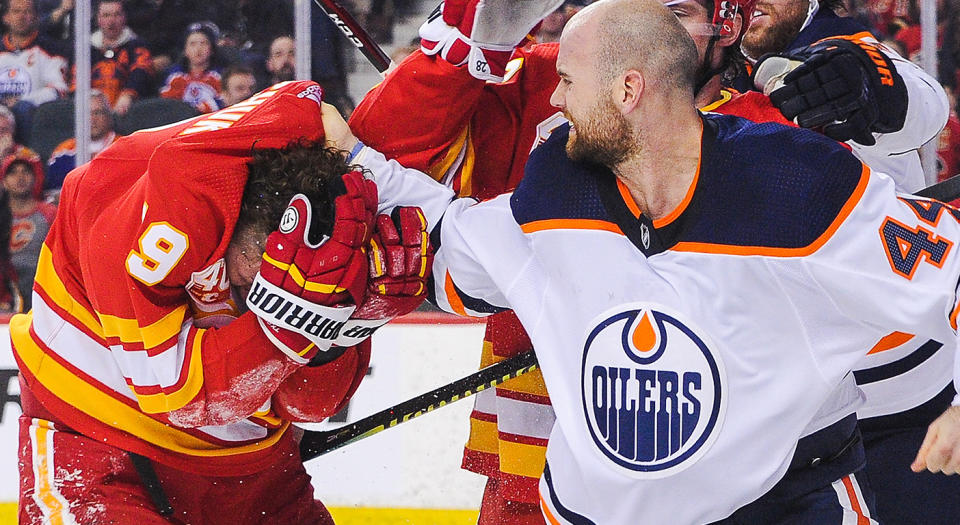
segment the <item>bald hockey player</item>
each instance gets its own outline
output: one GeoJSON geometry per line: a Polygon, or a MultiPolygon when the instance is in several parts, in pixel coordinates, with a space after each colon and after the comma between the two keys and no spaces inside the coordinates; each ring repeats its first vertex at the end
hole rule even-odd
{"type": "MultiPolygon", "coordinates": [[[[556,48],[551,44],[516,50],[504,82],[463,66],[454,67],[441,55],[413,55],[365,98],[351,118],[351,126],[362,140],[406,164],[423,170],[455,189],[460,196],[473,194],[485,199],[519,182],[526,155],[565,119],[546,101],[557,81],[554,67],[556,48]],[[390,125],[388,116],[435,114],[437,118],[412,120],[413,136],[390,125]],[[512,151],[511,156],[492,152],[512,151]]],[[[464,453],[463,467],[489,476],[481,511],[480,523],[543,523],[537,504],[536,481],[544,467],[543,453],[554,418],[540,373],[528,375],[478,395],[471,419],[471,435],[464,453]]],[[[696,103],[704,109],[742,116],[755,120],[789,123],[767,97],[757,92],[739,93],[721,86],[736,76],[743,59],[738,46],[753,11],[754,2],[714,2],[694,0],[665,1],[694,39],[699,53],[696,103]]],[[[910,100],[910,126],[892,134],[874,134],[880,140],[872,147],[849,142],[858,155],[870,163],[907,165],[917,151],[890,150],[888,146],[916,148],[940,129],[943,93],[937,84],[914,65],[893,54],[889,58],[900,72],[910,100]]],[[[950,367],[925,366],[936,378],[907,373],[899,380],[915,383],[892,404],[882,396],[869,396],[863,410],[897,412],[905,406],[923,405],[932,395],[937,399],[922,409],[906,430],[897,421],[878,430],[888,444],[895,436],[911,450],[916,450],[929,423],[950,404],[950,367]]],[[[946,499],[930,494],[930,483],[949,487],[958,481],[929,473],[917,475],[908,470],[909,458],[893,458],[886,446],[885,460],[868,464],[868,470],[900,468],[899,481],[883,485],[896,492],[909,489],[914,495],[903,512],[920,512],[930,524],[953,519],[946,499]]],[[[533,348],[513,314],[503,313],[489,317],[482,366],[533,348]]],[[[856,408],[856,393],[839,410],[827,414],[824,425],[851,415],[856,408]]],[[[458,31],[479,29],[469,8],[452,11],[466,17],[458,31]]],[[[899,370],[898,358],[910,358],[911,350],[895,349],[885,356],[899,370]]],[[[923,176],[908,170],[895,177],[900,187],[923,176]]],[[[951,343],[938,350],[931,362],[953,359],[951,343]]],[[[426,26],[448,22],[451,2],[444,3],[443,18],[433,18],[426,26]]],[[[513,17],[521,27],[510,38],[517,38],[527,26],[513,17]]],[[[923,347],[925,340],[913,342],[914,349],[923,347]]],[[[484,8],[493,9],[495,4],[487,1],[484,8]]],[[[930,344],[920,353],[929,355],[930,344]]],[[[874,386],[891,383],[875,380],[874,386]]]]}
{"type": "MultiPolygon", "coordinates": [[[[574,126],[534,152],[524,181],[514,194],[471,206],[458,200],[444,215],[435,272],[438,303],[451,310],[477,314],[496,307],[513,307],[533,337],[558,416],[540,489],[548,521],[576,523],[703,523],[726,518],[739,523],[777,523],[789,516],[812,523],[840,523],[845,517],[867,521],[873,509],[856,479],[864,458],[855,439],[836,442],[804,433],[831,394],[885,328],[896,325],[945,338],[956,337],[950,316],[956,305],[957,265],[947,275],[917,256],[904,271],[908,252],[897,250],[898,224],[922,223],[957,233],[956,219],[937,202],[898,200],[890,178],[873,174],[837,143],[813,134],[719,116],[699,117],[693,108],[695,49],[676,38],[676,20],[648,1],[611,15],[622,3],[602,2],[578,15],[561,40],[559,67],[562,80],[553,98],[574,126]],[[937,291],[921,300],[940,317],[906,315],[898,303],[864,299],[863,289],[911,298],[920,274],[938,281],[937,291]],[[642,62],[608,77],[593,67],[620,63],[624,55],[642,62]],[[629,28],[644,27],[642,42],[631,41],[630,32],[611,32],[621,19],[629,28]],[[628,47],[633,53],[599,55],[592,45],[628,47]],[[567,160],[567,155],[610,166],[617,175],[567,160]],[[822,447],[810,462],[791,462],[806,447],[822,447]],[[661,50],[669,46],[689,54],[667,60],[661,50]],[[853,274],[869,270],[872,286],[865,287],[853,274]],[[729,379],[728,407],[721,400],[723,378],[729,379]],[[628,15],[636,10],[652,13],[646,23],[628,15]],[[748,281],[763,294],[745,293],[748,281]],[[721,320],[719,312],[744,313],[721,320]],[[572,55],[565,66],[564,42],[572,55]]],[[[950,423],[951,410],[937,422],[917,461],[932,470],[952,471],[950,423]]],[[[389,181],[377,176],[388,205],[401,202],[389,181]]]]}

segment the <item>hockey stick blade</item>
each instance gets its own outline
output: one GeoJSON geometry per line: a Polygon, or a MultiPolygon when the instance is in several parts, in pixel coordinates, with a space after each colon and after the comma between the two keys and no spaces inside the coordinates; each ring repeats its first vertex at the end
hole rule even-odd
{"type": "Polygon", "coordinates": [[[346,37],[382,75],[391,67],[392,63],[390,58],[351,14],[334,0],[314,0],[315,4],[327,15],[346,37]]]}
{"type": "Polygon", "coordinates": [[[944,202],[949,202],[960,197],[960,175],[956,175],[945,180],[922,189],[916,192],[917,196],[925,197],[935,199],[944,202]]]}
{"type": "Polygon", "coordinates": [[[351,424],[327,431],[315,431],[305,430],[300,445],[301,460],[306,461],[312,459],[425,414],[439,408],[534,370],[538,367],[534,352],[531,350],[484,368],[470,375],[448,384],[361,419],[351,424]]]}

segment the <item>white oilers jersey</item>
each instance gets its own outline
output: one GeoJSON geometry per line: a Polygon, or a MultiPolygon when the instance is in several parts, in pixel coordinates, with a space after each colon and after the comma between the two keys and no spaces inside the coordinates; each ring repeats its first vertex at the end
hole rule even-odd
{"type": "MultiPolygon", "coordinates": [[[[865,395],[865,404],[856,411],[861,419],[901,413],[931,401],[930,412],[939,413],[954,393],[946,391],[952,380],[952,366],[956,343],[951,340],[934,340],[911,333],[891,330],[869,348],[868,355],[859,363],[855,372],[856,382],[865,395]]],[[[908,92],[907,113],[903,129],[893,133],[873,135],[878,142],[873,146],[864,146],[851,141],[847,143],[856,155],[873,170],[888,174],[893,178],[899,191],[910,194],[925,186],[918,150],[924,144],[936,137],[946,124],[949,110],[946,94],[938,82],[919,67],[870,37],[865,40],[880,46],[890,59],[903,79],[908,92]]],[[[931,423],[928,412],[923,412],[892,424],[899,426],[910,423],[924,425],[931,423]]]]}
{"type": "Polygon", "coordinates": [[[684,202],[671,215],[653,222],[642,215],[611,173],[567,160],[565,127],[532,154],[524,180],[514,193],[480,203],[451,199],[453,193],[426,179],[390,166],[368,149],[356,159],[375,171],[383,211],[397,205],[422,205],[432,226],[440,223],[432,291],[436,302],[449,311],[477,315],[503,308],[513,308],[531,336],[557,414],[540,488],[543,509],[551,522],[606,525],[646,523],[699,524],[717,521],[767,492],[785,473],[798,440],[824,403],[872,344],[894,329],[939,340],[956,339],[957,285],[960,272],[958,212],[934,201],[897,197],[891,178],[873,173],[841,146],[812,132],[713,115],[706,116],[699,174],[684,202]]]}
{"type": "Polygon", "coordinates": [[[4,40],[4,47],[0,47],[0,96],[4,97],[11,96],[19,98],[36,105],[54,100],[67,92],[66,75],[67,62],[63,57],[50,54],[42,47],[36,43],[22,50],[10,49],[4,40]]]}

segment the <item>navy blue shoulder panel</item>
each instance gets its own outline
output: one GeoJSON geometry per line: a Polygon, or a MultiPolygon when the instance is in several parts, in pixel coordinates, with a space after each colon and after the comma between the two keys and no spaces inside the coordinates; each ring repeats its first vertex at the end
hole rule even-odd
{"type": "Polygon", "coordinates": [[[545,143],[536,148],[528,158],[523,178],[511,197],[511,206],[515,220],[521,225],[540,220],[555,219],[588,219],[611,220],[605,210],[600,198],[598,184],[603,180],[613,180],[613,175],[608,169],[590,164],[574,162],[567,157],[565,149],[569,134],[569,125],[565,124],[554,131],[545,143]]]}
{"type": "Polygon", "coordinates": [[[811,21],[786,48],[787,51],[800,49],[820,40],[837,36],[852,35],[864,32],[869,32],[868,28],[853,18],[839,16],[829,9],[822,6],[818,12],[811,21]]]}
{"type": "Polygon", "coordinates": [[[704,124],[716,127],[717,137],[712,148],[703,155],[697,190],[689,211],[697,216],[687,222],[681,241],[748,246],[796,248],[808,246],[826,231],[855,191],[861,179],[863,169],[860,161],[840,144],[815,132],[771,123],[756,124],[741,118],[719,115],[706,115],[704,124]]]}

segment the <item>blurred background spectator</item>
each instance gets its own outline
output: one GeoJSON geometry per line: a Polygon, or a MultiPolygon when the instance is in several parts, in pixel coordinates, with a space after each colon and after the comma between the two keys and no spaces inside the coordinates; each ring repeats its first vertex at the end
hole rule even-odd
{"type": "Polygon", "coordinates": [[[210,22],[200,22],[192,24],[187,28],[180,56],[168,73],[166,80],[159,93],[161,97],[183,100],[203,114],[220,109],[223,105],[219,98],[221,87],[221,61],[217,52],[217,43],[219,36],[219,29],[210,22]]]}
{"type": "Polygon", "coordinates": [[[268,56],[266,62],[266,69],[270,76],[266,85],[270,85],[280,82],[293,80],[295,76],[296,60],[296,51],[294,39],[287,35],[282,35],[277,37],[270,43],[268,56]]]}
{"type": "MultiPolygon", "coordinates": [[[[49,37],[59,42],[68,44],[73,36],[72,13],[74,6],[74,0],[38,0],[37,6],[37,10],[40,20],[39,24],[41,32],[45,34],[49,37]]],[[[73,49],[64,49],[65,56],[71,56],[73,49]]]]}
{"type": "Polygon", "coordinates": [[[938,182],[954,176],[960,174],[960,118],[957,113],[957,103],[956,90],[945,86],[951,105],[951,112],[946,126],[939,136],[938,149],[938,182]]]}
{"type": "MultiPolygon", "coordinates": [[[[32,161],[40,162],[41,158],[35,151],[25,146],[16,140],[16,123],[14,115],[6,106],[0,106],[0,159],[4,159],[11,155],[32,161]]],[[[42,179],[37,187],[37,189],[42,190],[42,179]]]]}
{"type": "MultiPolygon", "coordinates": [[[[98,90],[94,90],[91,95],[90,142],[91,156],[94,156],[111,144],[116,140],[117,136],[114,130],[113,116],[106,96],[98,90]]],[[[76,148],[76,138],[69,138],[56,146],[47,162],[47,170],[43,186],[46,194],[52,196],[46,200],[56,201],[57,196],[67,174],[75,168],[76,148]]]]}
{"type": "Polygon", "coordinates": [[[10,260],[10,239],[12,220],[12,216],[9,205],[9,196],[4,192],[0,192],[0,313],[17,313],[23,311],[22,295],[20,291],[16,272],[10,260]]]}
{"type": "Polygon", "coordinates": [[[127,17],[127,24],[136,35],[142,39],[150,52],[154,71],[160,74],[165,73],[183,52],[183,35],[194,22],[214,19],[218,16],[218,10],[226,6],[212,1],[182,0],[126,0],[124,4],[127,17]]]}
{"type": "Polygon", "coordinates": [[[9,0],[5,6],[2,18],[5,27],[0,52],[0,102],[14,113],[17,123],[16,139],[22,141],[29,136],[32,113],[36,105],[59,98],[67,91],[66,73],[67,63],[58,46],[39,33],[37,27],[37,16],[33,0],[9,0]]]}
{"type": "Polygon", "coordinates": [[[9,205],[12,216],[12,223],[10,231],[10,255],[12,264],[18,276],[18,287],[21,292],[25,310],[30,308],[30,296],[40,250],[44,239],[55,216],[56,208],[52,205],[41,200],[35,189],[35,182],[42,177],[42,168],[39,162],[10,155],[3,160],[0,169],[2,176],[3,188],[9,199],[9,205]]]}
{"type": "Polygon", "coordinates": [[[224,107],[229,106],[246,99],[256,92],[256,79],[252,69],[243,65],[234,65],[226,68],[222,75],[222,89],[220,93],[220,98],[224,107]]]}
{"type": "Polygon", "coordinates": [[[101,0],[97,6],[95,17],[97,29],[91,36],[91,86],[105,93],[115,113],[122,115],[126,113],[135,99],[155,95],[152,89],[153,77],[153,67],[150,53],[146,45],[126,24],[126,16],[123,2],[119,0],[101,0]]]}

